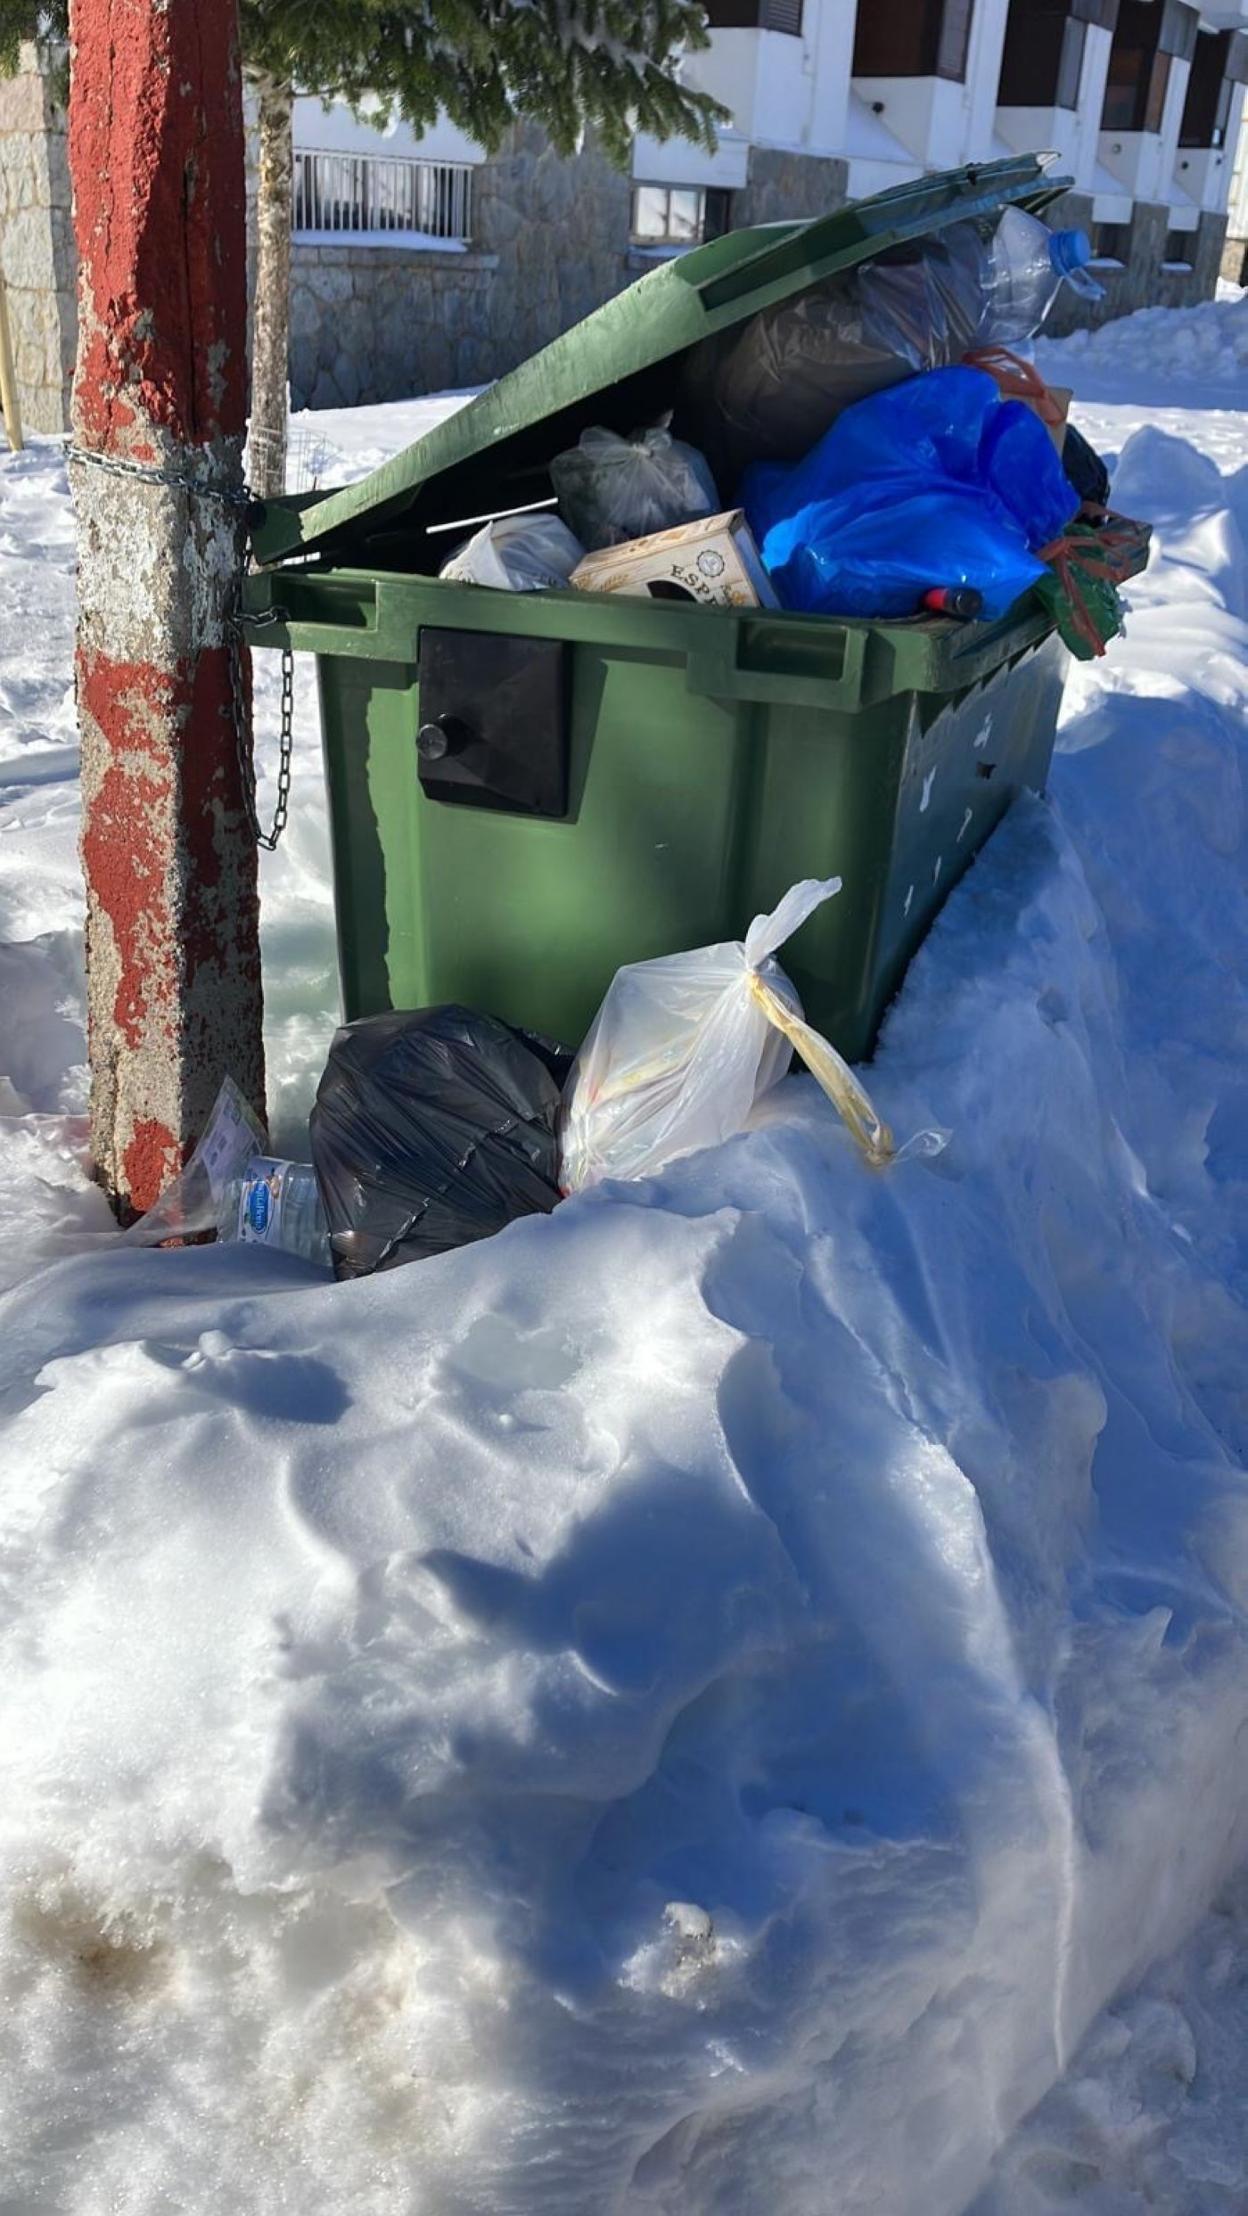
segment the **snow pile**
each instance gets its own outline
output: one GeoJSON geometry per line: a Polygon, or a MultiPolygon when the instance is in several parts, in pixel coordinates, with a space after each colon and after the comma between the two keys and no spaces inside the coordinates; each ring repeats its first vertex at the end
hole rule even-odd
{"type": "MultiPolygon", "coordinates": [[[[987,2216],[1037,2216],[1101,2174],[1065,2109],[1009,2131],[1054,2082],[1109,1995],[1179,1941],[1248,1848],[1248,1779],[1234,1753],[1248,1713],[1248,1328],[1242,1303],[1248,1179],[1243,553],[1218,468],[1179,440],[1145,429],[1124,443],[1121,505],[1162,519],[1128,643],[1074,687],[1053,799],[1019,806],[950,902],[892,1014],[871,1089],[894,1129],[949,1128],[947,1153],[871,1175],[810,1080],[792,1078],[744,1137],[639,1187],[604,1187],[481,1247],[341,1289],[260,1248],[119,1253],[55,1150],[72,1142],[81,1050],[70,983],[72,845],[34,781],[17,788],[0,876],[27,1022],[0,1003],[0,1068],[26,1054],[0,1144],[14,1255],[83,1248],[0,1302],[0,1779],[0,2129],[8,2201],[65,2215],[311,2209],[328,2216],[677,2216],[956,2216],[988,2179],[987,2216]],[[22,1154],[51,1118],[38,1201],[22,1154]]],[[[292,1125],[331,1017],[322,815],[305,721],[291,841],[266,869],[272,1053],[292,1125]]],[[[1113,2102],[1113,2018],[1087,2066],[1113,2102]]],[[[31,647],[0,640],[0,685],[31,647]]]]}
{"type": "MultiPolygon", "coordinates": [[[[1089,372],[1096,376],[1133,375],[1143,367],[1151,376],[1174,384],[1195,380],[1243,389],[1248,367],[1248,299],[1237,288],[1234,297],[1205,302],[1179,313],[1162,308],[1145,308],[1092,330],[1077,331],[1060,342],[1049,342],[1037,351],[1043,369],[1047,361],[1055,372],[1063,364],[1067,381],[1083,389],[1089,372]]],[[[1238,404],[1238,396],[1227,395],[1232,404],[1238,404]]]]}
{"type": "Polygon", "coordinates": [[[1148,1978],[1142,1988],[1113,2005],[1094,2028],[1062,2083],[1015,2135],[995,2169],[993,2183],[975,2203],[972,2216],[1056,2216],[1073,2206],[1088,2216],[1240,2216],[1248,2177],[1248,2120],[1243,2099],[1244,2056],[1248,2051],[1248,1982],[1244,1975],[1243,1933],[1248,1924],[1248,1879],[1242,1874],[1183,1949],[1148,1978]]]}

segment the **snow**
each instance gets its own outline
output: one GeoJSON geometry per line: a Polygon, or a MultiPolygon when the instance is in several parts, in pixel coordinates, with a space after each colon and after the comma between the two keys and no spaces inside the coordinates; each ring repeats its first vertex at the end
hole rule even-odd
{"type": "Polygon", "coordinates": [[[1058,342],[1041,342],[1035,350],[1042,373],[1075,385],[1082,400],[1102,393],[1139,406],[1146,396],[1166,406],[1180,388],[1183,408],[1242,407],[1248,368],[1248,321],[1241,300],[1220,297],[1180,312],[1159,308],[1143,309],[1092,331],[1079,331],[1058,342]]]}
{"type": "Polygon", "coordinates": [[[328,228],[299,228],[292,234],[295,242],[304,245],[340,247],[375,247],[394,250],[463,254],[469,250],[466,240],[423,231],[380,228],[340,229],[328,228]]]}
{"type": "MultiPolygon", "coordinates": [[[[638,1186],[604,1186],[483,1246],[345,1288],[261,1247],[144,1252],[119,1244],[85,1175],[68,504],[60,452],[47,442],[0,461],[0,1188],[8,1219],[0,1316],[0,1871],[0,2122],[6,2210],[421,2216],[914,2216],[1233,2214],[1246,2203],[1248,2132],[1238,2095],[1248,1937],[1248,1505],[1244,1487],[1248,1172],[1243,542],[1248,307],[1238,301],[1130,322],[1044,352],[1115,464],[1118,499],[1159,526],[1126,641],[1072,678],[1050,800],[1019,805],[949,902],[891,1016],[870,1085],[894,1129],[947,1128],[945,1153],[869,1173],[810,1079],[787,1080],[741,1137],[638,1186]]],[[[292,823],[262,872],[274,1139],[295,1151],[336,1010],[327,842],[311,671],[301,663],[292,823]]],[[[329,482],[403,445],[451,399],[308,419],[329,482]]],[[[273,794],[276,668],[260,658],[261,812],[273,794]]]]}

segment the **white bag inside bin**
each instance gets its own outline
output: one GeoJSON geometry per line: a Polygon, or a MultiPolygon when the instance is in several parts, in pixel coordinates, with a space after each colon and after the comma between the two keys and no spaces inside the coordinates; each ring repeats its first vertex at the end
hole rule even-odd
{"type": "Polygon", "coordinates": [[[439,572],[444,580],[520,592],[567,589],[573,571],[585,557],[585,549],[558,516],[544,512],[524,512],[491,520],[455,550],[439,572]]]}
{"type": "Polygon", "coordinates": [[[578,1191],[607,1177],[641,1178],[680,1156],[721,1143],[743,1129],[755,1101],[785,1074],[795,1046],[871,1161],[881,1163],[893,1157],[893,1139],[846,1062],[804,1019],[798,995],[773,956],[819,905],[840,891],[840,878],[795,884],[771,915],[756,918],[745,939],[626,966],[616,974],[567,1081],[561,1120],[561,1183],[566,1192],[578,1191]]]}

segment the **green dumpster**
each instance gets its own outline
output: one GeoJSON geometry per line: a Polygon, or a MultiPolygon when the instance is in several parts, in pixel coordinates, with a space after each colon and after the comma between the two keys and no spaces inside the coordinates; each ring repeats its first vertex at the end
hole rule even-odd
{"type": "Polygon", "coordinates": [[[810,1017],[851,1060],[869,1055],[884,1010],[941,903],[1020,788],[1044,785],[1066,660],[1046,612],[1027,600],[994,626],[934,617],[881,623],[559,591],[517,594],[438,580],[458,524],[550,499],[548,463],[594,422],[626,433],[672,406],[683,354],[701,339],[882,250],[1014,201],[1038,212],[1065,187],[1029,156],[921,180],[818,220],[732,233],[652,272],[361,483],[310,500],[271,503],[252,531],[259,568],[245,586],[245,613],[267,619],[254,640],[314,651],[318,666],[345,1017],[456,1000],[576,1045],[620,964],[741,935],[796,879],[840,873],[845,885],[786,948],[785,960],[810,1017]]]}

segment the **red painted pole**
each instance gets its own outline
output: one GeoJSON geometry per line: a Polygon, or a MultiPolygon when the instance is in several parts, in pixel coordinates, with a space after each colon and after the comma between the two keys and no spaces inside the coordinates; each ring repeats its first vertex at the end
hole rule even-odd
{"type": "Polygon", "coordinates": [[[236,722],[227,620],[242,553],[242,451],[246,416],[244,147],[236,0],[72,0],[69,146],[80,269],[80,326],[73,409],[79,554],[78,693],[81,741],[92,1149],[97,1175],[124,1217],[147,1208],[184,1161],[228,1072],[263,1111],[257,860],[243,780],[250,774],[250,697],[242,703],[244,770],[236,722]]]}

